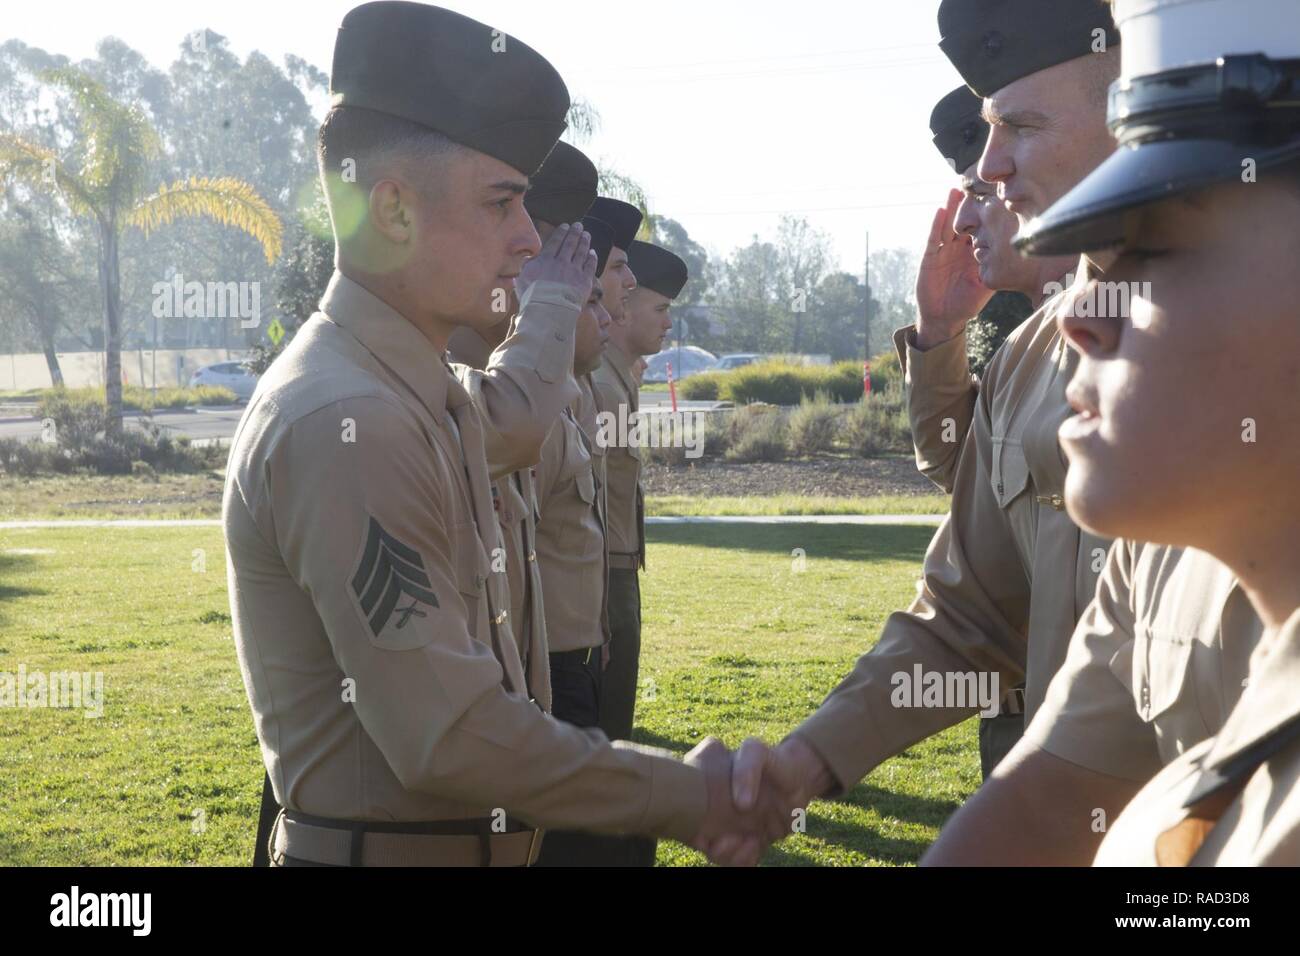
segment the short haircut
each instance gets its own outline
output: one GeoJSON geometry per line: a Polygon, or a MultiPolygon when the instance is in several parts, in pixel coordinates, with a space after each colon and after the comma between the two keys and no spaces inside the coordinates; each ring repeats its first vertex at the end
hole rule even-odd
{"type": "Polygon", "coordinates": [[[448,156],[465,148],[437,131],[391,115],[356,107],[337,106],[330,109],[320,127],[317,139],[318,166],[325,183],[327,199],[340,182],[345,162],[351,160],[355,184],[366,191],[382,178],[394,161],[411,160],[432,171],[448,156]]]}

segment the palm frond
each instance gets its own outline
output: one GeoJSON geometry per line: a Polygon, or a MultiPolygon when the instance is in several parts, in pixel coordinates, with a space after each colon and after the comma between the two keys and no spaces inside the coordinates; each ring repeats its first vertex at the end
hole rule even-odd
{"type": "Polygon", "coordinates": [[[644,190],[635,180],[616,170],[598,163],[598,187],[599,195],[619,199],[638,207],[642,214],[642,224],[638,236],[643,239],[648,239],[650,234],[648,199],[644,190]]]}
{"type": "Polygon", "coordinates": [[[587,100],[582,98],[576,98],[572,102],[566,116],[567,127],[564,134],[575,143],[583,143],[589,140],[600,128],[602,122],[600,114],[596,107],[587,100]]]}
{"type": "Polygon", "coordinates": [[[67,169],[54,151],[7,132],[0,132],[0,180],[12,180],[24,183],[38,189],[57,188],[70,210],[76,215],[93,215],[96,211],[95,203],[80,178],[67,169]],[[53,182],[49,181],[52,170],[53,182]]]}
{"type": "Polygon", "coordinates": [[[207,217],[242,230],[261,244],[268,263],[273,263],[282,250],[283,226],[276,214],[250,184],[232,177],[192,177],[188,180],[162,186],[158,192],[138,202],[125,217],[124,223],[139,228],[147,235],[153,230],[178,218],[207,217]]]}
{"type": "Polygon", "coordinates": [[[136,106],[122,103],[113,98],[100,83],[82,71],[69,67],[45,70],[40,75],[45,83],[68,92],[77,110],[77,117],[86,151],[86,160],[82,175],[90,192],[105,192],[118,205],[131,205],[151,162],[161,149],[161,140],[145,113],[136,106]]]}

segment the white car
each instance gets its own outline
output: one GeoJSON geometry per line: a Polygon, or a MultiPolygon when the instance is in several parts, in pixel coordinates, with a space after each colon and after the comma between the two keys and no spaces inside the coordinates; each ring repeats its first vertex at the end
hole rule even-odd
{"type": "Polygon", "coordinates": [[[762,360],[763,356],[757,353],[736,353],[722,356],[718,361],[715,370],[724,371],[742,367],[762,360]]]}
{"type": "Polygon", "coordinates": [[[224,362],[203,367],[194,373],[189,382],[190,387],[205,386],[223,387],[233,391],[239,400],[246,401],[251,397],[256,387],[259,377],[248,371],[240,362],[224,362]]]}
{"type": "Polygon", "coordinates": [[[713,354],[701,348],[693,346],[673,346],[647,358],[647,368],[642,380],[647,383],[667,382],[667,367],[671,362],[674,380],[678,381],[713,368],[717,360],[713,354]]]}

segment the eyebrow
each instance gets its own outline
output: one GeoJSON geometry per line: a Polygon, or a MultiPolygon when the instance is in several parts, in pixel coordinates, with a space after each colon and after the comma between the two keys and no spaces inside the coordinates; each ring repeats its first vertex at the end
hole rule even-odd
{"type": "Polygon", "coordinates": [[[487,188],[492,191],[506,191],[516,195],[521,195],[525,193],[529,187],[528,181],[521,182],[510,180],[506,180],[491,184],[487,188]]]}
{"type": "Polygon", "coordinates": [[[986,101],[981,113],[983,119],[990,125],[1035,126],[1042,126],[1047,125],[1048,119],[1046,115],[1036,110],[1014,110],[1003,113],[986,101]]]}

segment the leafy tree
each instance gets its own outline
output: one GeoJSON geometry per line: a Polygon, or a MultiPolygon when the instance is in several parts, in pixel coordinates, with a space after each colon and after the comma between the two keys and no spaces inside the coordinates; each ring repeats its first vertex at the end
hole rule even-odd
{"type": "Polygon", "coordinates": [[[282,239],[281,221],[252,186],[232,177],[213,178],[193,176],[186,180],[162,184],[153,193],[146,192],[151,163],[162,150],[158,133],[138,107],[115,100],[98,81],[78,69],[64,68],[44,72],[45,82],[68,96],[78,121],[79,135],[71,150],[62,153],[8,131],[0,131],[0,177],[38,189],[54,188],[73,215],[92,221],[99,243],[98,271],[103,304],[106,360],[105,378],[110,432],[121,430],[121,320],[122,308],[119,248],[123,232],[132,226],[145,234],[179,219],[203,216],[242,230],[258,241],[269,264],[279,255],[282,239]]]}

